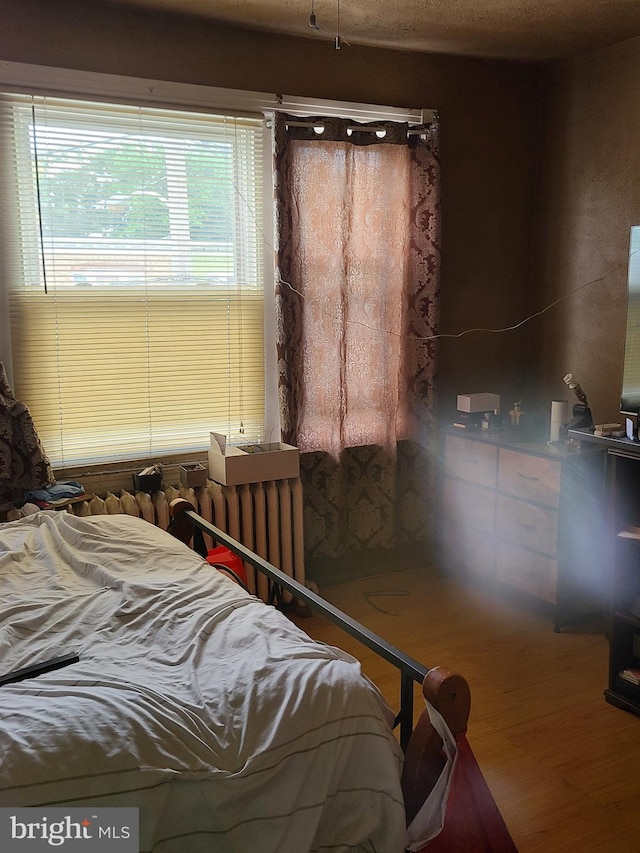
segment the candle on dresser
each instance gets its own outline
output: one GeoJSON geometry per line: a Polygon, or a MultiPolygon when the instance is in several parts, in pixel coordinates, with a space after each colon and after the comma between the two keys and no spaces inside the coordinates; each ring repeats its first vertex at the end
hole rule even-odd
{"type": "Polygon", "coordinates": [[[567,400],[553,400],[551,406],[550,442],[556,442],[560,440],[561,431],[561,427],[569,421],[569,404],[567,400]]]}

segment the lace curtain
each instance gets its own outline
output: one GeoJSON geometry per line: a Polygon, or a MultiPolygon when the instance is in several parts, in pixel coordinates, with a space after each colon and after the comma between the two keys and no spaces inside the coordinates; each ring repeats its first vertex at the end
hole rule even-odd
{"type": "Polygon", "coordinates": [[[275,147],[277,258],[280,280],[277,287],[279,389],[283,439],[300,447],[305,480],[306,542],[332,555],[353,548],[384,547],[417,534],[418,522],[400,510],[399,472],[418,467],[418,450],[423,458],[432,432],[436,345],[430,338],[437,331],[439,276],[439,172],[437,123],[418,134],[408,136],[406,124],[376,123],[377,132],[340,119],[307,119],[304,123],[279,113],[276,119],[275,147]],[[322,135],[308,125],[323,126],[322,135]]]}

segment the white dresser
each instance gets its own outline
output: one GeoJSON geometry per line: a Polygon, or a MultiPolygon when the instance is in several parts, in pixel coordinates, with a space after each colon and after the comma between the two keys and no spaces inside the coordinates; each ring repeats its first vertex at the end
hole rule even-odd
{"type": "Polygon", "coordinates": [[[489,435],[446,430],[443,435],[440,565],[441,570],[462,573],[470,579],[481,580],[553,606],[555,630],[602,602],[605,595],[601,530],[604,518],[604,458],[598,449],[583,449],[570,452],[552,447],[543,442],[521,442],[512,434],[489,435]]]}

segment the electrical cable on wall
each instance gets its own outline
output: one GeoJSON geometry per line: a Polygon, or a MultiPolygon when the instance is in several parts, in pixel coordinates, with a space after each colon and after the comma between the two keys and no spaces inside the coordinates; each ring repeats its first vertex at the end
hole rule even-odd
{"type": "MultiPolygon", "coordinates": [[[[360,321],[350,319],[345,321],[349,325],[356,325],[367,329],[376,334],[383,334],[402,339],[424,342],[447,338],[452,339],[458,339],[474,333],[501,334],[517,330],[536,318],[543,315],[559,304],[565,301],[586,288],[599,283],[605,280],[619,270],[628,267],[628,257],[625,260],[614,266],[598,277],[583,283],[564,295],[548,304],[543,308],[531,314],[514,324],[498,328],[477,327],[469,328],[457,333],[437,333],[429,336],[407,335],[399,333],[389,329],[374,327],[360,321]]],[[[241,193],[234,183],[234,190],[246,206],[252,216],[262,236],[263,242],[275,254],[275,248],[259,225],[254,213],[241,193]]],[[[289,282],[284,279],[276,272],[275,283],[285,286],[302,299],[314,304],[313,300],[306,296],[289,282]]],[[[317,305],[322,313],[332,319],[342,322],[342,318],[317,305]]],[[[633,257],[640,249],[631,252],[629,257],[633,257]]]]}
{"type": "MultiPolygon", "coordinates": [[[[388,329],[373,327],[356,320],[347,320],[348,325],[357,325],[378,334],[384,334],[399,338],[421,342],[426,342],[438,339],[449,338],[457,339],[473,333],[480,333],[499,334],[517,330],[532,320],[544,314],[557,305],[584,289],[605,280],[614,273],[627,266],[628,261],[625,260],[610,269],[600,277],[588,281],[550,303],[543,308],[529,315],[515,324],[499,328],[490,328],[480,327],[467,329],[457,333],[438,333],[429,336],[405,335],[388,329]]],[[[314,302],[278,275],[275,282],[287,287],[305,301],[314,302]]],[[[320,307],[319,310],[326,316],[336,320],[342,320],[337,316],[320,307]]]]}

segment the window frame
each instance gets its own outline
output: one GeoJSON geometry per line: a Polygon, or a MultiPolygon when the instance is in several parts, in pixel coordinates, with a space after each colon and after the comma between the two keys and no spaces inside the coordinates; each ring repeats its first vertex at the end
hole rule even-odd
{"type": "MultiPolygon", "coordinates": [[[[273,256],[268,246],[269,240],[264,238],[271,226],[270,210],[270,206],[266,199],[270,197],[271,187],[270,175],[264,171],[265,162],[269,162],[267,155],[269,147],[266,143],[268,139],[268,131],[262,116],[251,116],[254,126],[254,135],[256,124],[255,119],[258,118],[263,127],[262,162],[256,161],[262,169],[263,175],[263,184],[261,188],[266,221],[262,227],[254,228],[256,235],[256,246],[259,254],[262,247],[262,258],[257,257],[262,266],[261,282],[258,288],[262,312],[264,318],[263,331],[267,325],[269,313],[266,309],[266,304],[270,290],[268,283],[271,279],[270,271],[273,267],[273,256]],[[260,231],[264,228],[264,232],[261,239],[260,231]],[[264,192],[269,187],[269,196],[264,192]]],[[[195,458],[200,458],[206,454],[206,444],[207,438],[206,431],[203,431],[202,448],[196,451],[186,448],[168,452],[156,450],[150,453],[145,453],[132,449],[122,461],[135,468],[143,461],[148,463],[149,458],[157,461],[161,458],[172,460],[179,457],[183,459],[195,458]]],[[[6,214],[3,218],[6,231],[13,233],[14,239],[9,238],[9,242],[13,249],[13,255],[12,262],[8,262],[6,256],[3,265],[6,271],[7,267],[13,268],[8,275],[3,275],[3,281],[8,282],[12,277],[16,280],[25,279],[20,273],[23,266],[23,253],[19,247],[21,230],[15,222],[11,223],[9,218],[6,214]]],[[[66,476],[70,470],[75,470],[79,467],[86,470],[103,468],[107,464],[111,465],[113,461],[109,458],[98,458],[83,460],[79,458],[69,464],[55,455],[54,460],[54,467],[57,476],[66,476]]],[[[264,428],[259,434],[252,432],[248,436],[252,441],[258,438],[262,440],[271,439],[277,428],[273,423],[273,414],[278,408],[271,402],[264,406],[265,421],[264,428]]],[[[261,378],[261,391],[270,384],[275,387],[275,379],[271,384],[266,378],[269,373],[270,366],[273,374],[272,364],[274,360],[269,358],[269,354],[272,348],[268,344],[268,335],[262,335],[265,341],[262,357],[264,375],[261,378]]],[[[10,285],[6,284],[0,288],[2,292],[2,303],[7,307],[7,311],[3,315],[4,323],[9,324],[10,293],[11,289],[10,285]]],[[[9,373],[11,373],[11,358],[5,358],[9,352],[10,338],[5,327],[2,337],[4,353],[0,352],[9,373]]],[[[13,290],[20,295],[38,293],[40,288],[31,286],[28,281],[23,288],[18,287],[13,290]]],[[[9,117],[13,133],[14,126],[16,135],[24,134],[24,123],[21,127],[21,121],[14,122],[13,117],[9,117]]],[[[12,179],[18,170],[7,166],[3,171],[3,177],[12,179]]],[[[30,221],[30,229],[33,230],[33,226],[37,217],[37,210],[27,211],[27,217],[30,221]]],[[[12,109],[3,104],[4,120],[12,109]]],[[[125,252],[131,244],[131,239],[124,239],[125,252]]],[[[17,178],[13,185],[13,190],[17,192],[19,182],[17,178]]],[[[183,330],[185,335],[193,334],[192,330],[188,328],[183,330]]],[[[222,284],[221,288],[231,292],[228,286],[222,284]]],[[[117,296],[116,288],[112,288],[113,297],[117,296]]],[[[29,144],[28,138],[22,140],[25,145],[29,144]]],[[[164,293],[160,295],[156,294],[156,299],[164,297],[164,293]]],[[[219,429],[219,425],[213,424],[212,429],[219,429]]],[[[34,412],[34,417],[37,427],[37,417],[34,412]]],[[[219,110],[212,111],[219,115],[219,110]]],[[[215,282],[210,287],[216,288],[215,282]]],[[[14,378],[10,374],[10,381],[14,378]]],[[[110,289],[104,287],[105,291],[110,289]]],[[[135,284],[132,290],[136,289],[135,284]]],[[[258,136],[260,132],[258,127],[258,136]]]]}

